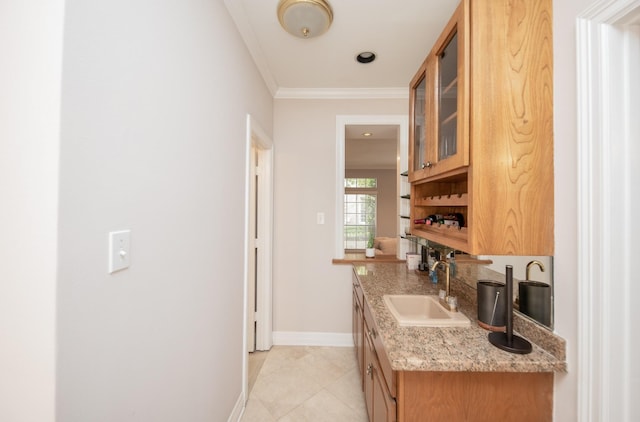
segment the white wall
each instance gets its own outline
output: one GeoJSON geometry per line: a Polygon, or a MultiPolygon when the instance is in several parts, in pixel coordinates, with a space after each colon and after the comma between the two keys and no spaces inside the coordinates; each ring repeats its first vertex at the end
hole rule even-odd
{"type": "Polygon", "coordinates": [[[64,1],[60,0],[22,0],[0,2],[0,97],[0,363],[0,421],[54,421],[55,365],[55,296],[57,235],[57,207],[60,89],[64,1]]]}
{"type": "Polygon", "coordinates": [[[270,136],[273,101],[234,26],[222,1],[68,0],[66,7],[61,129],[57,389],[57,416],[60,421],[224,421],[231,415],[242,390],[243,328],[243,241],[245,137],[246,113],[250,113],[270,136]],[[126,228],[131,229],[131,265],[128,270],[107,275],[107,232],[126,228]]]}
{"type": "Polygon", "coordinates": [[[336,115],[402,115],[408,113],[408,100],[298,100],[276,99],[274,113],[275,174],[274,275],[274,332],[350,333],[351,285],[350,280],[351,268],[347,265],[333,265],[335,226],[336,115]],[[325,213],[325,225],[316,225],[316,215],[319,211],[325,213]]]}
{"type": "Polygon", "coordinates": [[[555,312],[554,317],[555,331],[567,341],[567,352],[568,374],[556,375],[554,403],[555,407],[554,421],[577,421],[577,329],[579,280],[577,280],[577,171],[576,62],[576,17],[591,4],[594,0],[555,0],[553,4],[554,58],[554,114],[555,174],[555,242],[554,276],[555,312]]]}

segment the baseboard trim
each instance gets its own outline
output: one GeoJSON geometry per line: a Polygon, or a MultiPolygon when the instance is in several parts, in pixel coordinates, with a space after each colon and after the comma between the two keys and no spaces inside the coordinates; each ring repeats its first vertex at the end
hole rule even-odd
{"type": "Polygon", "coordinates": [[[227,421],[228,422],[239,422],[245,409],[244,403],[245,403],[244,397],[244,393],[242,392],[241,392],[236,403],[232,412],[227,421]]]}
{"type": "Polygon", "coordinates": [[[273,345],[294,346],[321,346],[344,347],[353,347],[353,338],[351,333],[337,333],[315,332],[277,332],[273,331],[273,345]]]}

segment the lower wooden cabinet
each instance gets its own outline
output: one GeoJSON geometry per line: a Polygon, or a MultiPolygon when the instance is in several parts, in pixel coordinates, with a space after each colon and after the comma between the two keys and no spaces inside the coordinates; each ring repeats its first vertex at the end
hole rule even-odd
{"type": "Polygon", "coordinates": [[[373,341],[370,334],[371,332],[365,320],[365,354],[365,364],[364,383],[365,399],[370,422],[397,422],[396,405],[396,401],[391,395],[387,386],[376,351],[373,341]]]}
{"type": "Polygon", "coordinates": [[[493,372],[447,372],[401,371],[398,375],[397,422],[414,421],[452,421],[485,422],[508,421],[531,422],[549,422],[553,420],[552,412],[553,404],[553,373],[547,372],[542,373],[510,372],[505,373],[493,372]]]}
{"type": "Polygon", "coordinates": [[[466,422],[526,421],[537,422],[552,421],[554,373],[548,372],[445,372],[423,371],[394,371],[381,340],[377,326],[358,280],[354,273],[353,284],[353,334],[367,410],[370,422],[466,422]]]}

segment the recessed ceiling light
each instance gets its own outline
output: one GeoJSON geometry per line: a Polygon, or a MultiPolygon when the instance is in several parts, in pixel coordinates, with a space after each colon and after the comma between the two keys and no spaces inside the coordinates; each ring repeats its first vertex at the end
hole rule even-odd
{"type": "Polygon", "coordinates": [[[368,51],[367,51],[359,53],[356,57],[356,60],[360,63],[365,64],[373,62],[376,58],[376,57],[375,53],[368,51]]]}
{"type": "Polygon", "coordinates": [[[366,132],[361,134],[363,135],[361,136],[368,137],[372,136],[372,133],[370,132],[366,132]]]}

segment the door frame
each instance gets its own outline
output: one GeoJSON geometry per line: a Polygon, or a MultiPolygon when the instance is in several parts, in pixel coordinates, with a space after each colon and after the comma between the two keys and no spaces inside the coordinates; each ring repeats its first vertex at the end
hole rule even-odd
{"type": "Polygon", "coordinates": [[[244,268],[243,357],[243,392],[245,403],[248,398],[248,354],[249,294],[249,283],[251,279],[249,272],[249,261],[254,242],[249,231],[250,223],[250,196],[252,182],[251,155],[254,148],[258,151],[259,157],[260,174],[258,178],[258,195],[257,199],[259,212],[257,217],[258,231],[257,285],[255,294],[257,305],[256,319],[258,322],[256,328],[256,350],[269,350],[272,346],[272,288],[273,242],[273,167],[274,147],[271,139],[256,120],[248,113],[246,118],[245,195],[244,226],[245,242],[244,268]]]}
{"type": "Polygon", "coordinates": [[[631,301],[636,290],[631,280],[634,260],[640,250],[632,241],[640,237],[638,221],[633,218],[638,211],[638,185],[633,183],[640,175],[633,162],[637,156],[637,141],[640,131],[637,114],[640,109],[640,81],[636,80],[640,72],[640,28],[640,0],[605,0],[595,3],[577,18],[578,190],[578,278],[579,283],[578,330],[578,420],[630,420],[639,408],[634,399],[638,387],[633,380],[638,374],[633,354],[638,347],[639,339],[632,326],[640,315],[631,301]],[[635,27],[624,26],[633,15],[635,27]]]}
{"type": "MultiPolygon", "coordinates": [[[[335,217],[334,256],[338,259],[344,258],[344,190],[345,166],[345,131],[347,126],[352,125],[396,125],[399,127],[398,142],[398,155],[399,159],[407,160],[405,165],[408,165],[408,115],[336,115],[336,173],[335,177],[336,183],[335,217]]],[[[398,192],[400,192],[400,185],[401,181],[399,173],[397,177],[398,192]]],[[[405,168],[399,162],[396,168],[405,168]]],[[[398,196],[397,205],[397,209],[399,210],[400,203],[398,196]]],[[[400,224],[398,221],[397,226],[398,234],[400,229],[400,224]]]]}

